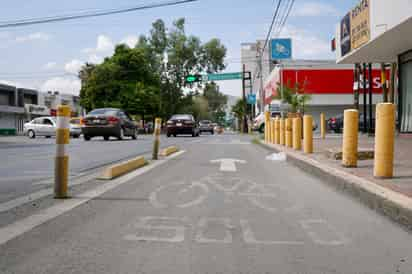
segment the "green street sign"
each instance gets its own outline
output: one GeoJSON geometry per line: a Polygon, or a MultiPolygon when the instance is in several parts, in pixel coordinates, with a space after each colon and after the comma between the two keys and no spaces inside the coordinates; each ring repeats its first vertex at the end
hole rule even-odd
{"type": "Polygon", "coordinates": [[[208,81],[218,81],[231,80],[242,79],[242,74],[241,72],[237,72],[235,73],[228,73],[212,74],[208,74],[207,77],[208,81]]]}

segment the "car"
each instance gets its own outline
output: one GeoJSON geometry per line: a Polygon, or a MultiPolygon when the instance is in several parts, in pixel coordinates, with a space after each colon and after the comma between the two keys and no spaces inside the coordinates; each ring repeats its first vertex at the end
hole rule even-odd
{"type": "Polygon", "coordinates": [[[214,127],[212,122],[208,120],[203,120],[199,122],[199,130],[200,134],[204,132],[208,132],[213,135],[214,133],[214,127]]]}
{"type": "Polygon", "coordinates": [[[82,126],[82,132],[84,140],[87,141],[94,137],[103,137],[107,141],[110,137],[114,137],[120,140],[123,140],[125,136],[131,137],[133,139],[137,139],[138,130],[136,124],[128,114],[124,111],[120,109],[114,108],[98,108],[100,109],[95,109],[90,112],[81,120],[82,126]]]}
{"type": "Polygon", "coordinates": [[[81,122],[82,117],[75,117],[71,118],[69,123],[70,125],[70,135],[74,138],[79,138],[82,132],[81,127],[82,127],[81,122]]]}
{"type": "MultiPolygon", "coordinates": [[[[329,130],[333,131],[336,133],[341,133],[343,130],[344,119],[342,114],[334,117],[329,118],[327,121],[327,125],[329,130]]],[[[358,124],[359,130],[362,130],[364,126],[364,117],[362,112],[359,116],[358,124]]],[[[372,117],[372,132],[374,132],[375,128],[375,119],[376,118],[372,117]]],[[[367,119],[367,126],[369,126],[369,116],[367,119]]]]}
{"type": "Polygon", "coordinates": [[[177,135],[184,134],[190,134],[193,136],[191,137],[196,137],[200,135],[199,127],[198,126],[193,116],[194,115],[186,114],[176,114],[178,115],[174,115],[167,121],[166,126],[167,127],[166,132],[167,137],[169,137],[173,135],[175,138],[177,135]]]}
{"type": "Polygon", "coordinates": [[[54,117],[38,117],[40,118],[36,118],[29,122],[24,124],[24,129],[23,127],[24,134],[28,136],[29,138],[33,139],[39,136],[44,136],[47,138],[49,138],[56,135],[56,118],[54,117]]]}

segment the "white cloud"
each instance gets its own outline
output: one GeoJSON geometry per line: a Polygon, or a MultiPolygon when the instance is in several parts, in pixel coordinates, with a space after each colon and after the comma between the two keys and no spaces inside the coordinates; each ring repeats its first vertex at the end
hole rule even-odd
{"type": "Polygon", "coordinates": [[[20,43],[25,42],[38,40],[43,41],[47,41],[51,39],[50,35],[42,32],[35,32],[37,33],[33,33],[23,36],[17,36],[15,39],[15,41],[20,43]]]}
{"type": "Polygon", "coordinates": [[[47,63],[43,66],[44,71],[45,70],[49,70],[54,69],[57,65],[57,63],[55,62],[49,62],[47,63]]]}
{"type": "Polygon", "coordinates": [[[41,90],[46,91],[58,91],[62,93],[68,94],[79,95],[81,87],[81,83],[79,79],[71,78],[58,77],[54,77],[44,82],[41,86],[41,90]]]}
{"type": "Polygon", "coordinates": [[[105,35],[99,35],[97,38],[96,47],[94,48],[86,48],[82,50],[82,52],[88,54],[87,60],[89,62],[97,64],[102,62],[106,56],[112,55],[114,51],[115,46],[111,38],[105,35]]]}
{"type": "Polygon", "coordinates": [[[291,26],[286,26],[283,30],[280,37],[288,37],[292,38],[293,52],[293,58],[298,59],[333,59],[334,55],[331,51],[330,46],[330,42],[321,38],[315,34],[307,31],[303,29],[299,29],[295,27],[291,26]]]}
{"type": "Polygon", "coordinates": [[[66,63],[64,68],[66,72],[74,74],[77,74],[80,70],[83,65],[83,62],[79,60],[75,59],[71,61],[67,63],[66,63]]]}
{"type": "Polygon", "coordinates": [[[82,51],[89,54],[93,54],[102,53],[109,54],[113,52],[114,48],[114,44],[110,37],[109,37],[105,35],[99,35],[97,38],[96,47],[94,48],[87,48],[82,51]]]}
{"type": "Polygon", "coordinates": [[[139,39],[138,36],[132,35],[130,35],[124,38],[124,39],[120,41],[120,43],[125,44],[129,47],[132,48],[134,48],[138,42],[139,39]]]}
{"type": "Polygon", "coordinates": [[[333,6],[328,4],[317,2],[307,2],[301,4],[294,8],[292,12],[292,16],[306,17],[325,16],[335,16],[339,14],[338,10],[333,6]]]}

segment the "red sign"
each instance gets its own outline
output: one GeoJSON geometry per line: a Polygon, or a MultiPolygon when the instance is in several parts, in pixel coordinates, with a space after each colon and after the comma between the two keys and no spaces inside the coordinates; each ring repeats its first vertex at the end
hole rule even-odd
{"type": "MultiPolygon", "coordinates": [[[[298,82],[299,86],[303,88],[305,93],[312,94],[353,94],[354,73],[353,70],[325,70],[327,69],[319,70],[310,70],[306,69],[302,70],[287,69],[282,71],[283,75],[283,85],[290,85],[290,87],[294,87],[296,82],[298,82]]],[[[373,70],[372,75],[372,79],[373,93],[382,93],[381,74],[380,70],[373,70]]]]}

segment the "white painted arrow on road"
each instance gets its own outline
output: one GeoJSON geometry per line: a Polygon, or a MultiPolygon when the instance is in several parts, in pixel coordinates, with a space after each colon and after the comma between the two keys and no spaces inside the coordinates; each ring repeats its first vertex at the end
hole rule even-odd
{"type": "Polygon", "coordinates": [[[216,160],[212,160],[209,162],[214,163],[220,163],[220,171],[227,172],[237,172],[236,163],[244,164],[248,163],[244,160],[232,159],[218,159],[216,160]]]}

